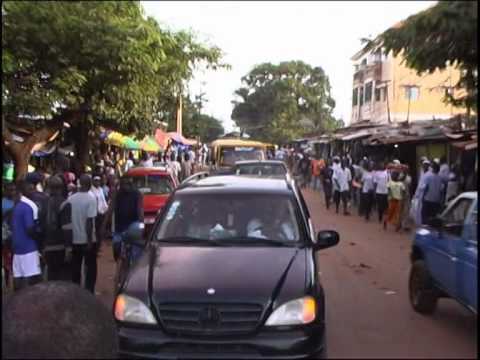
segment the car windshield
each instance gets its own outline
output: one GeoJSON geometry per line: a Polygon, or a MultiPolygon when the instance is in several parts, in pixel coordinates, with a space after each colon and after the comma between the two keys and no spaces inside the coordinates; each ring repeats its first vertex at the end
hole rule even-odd
{"type": "Polygon", "coordinates": [[[217,194],[213,196],[209,194],[177,195],[170,204],[157,230],[156,239],[160,240],[177,239],[179,243],[184,239],[189,240],[198,240],[207,243],[212,239],[217,244],[239,243],[254,244],[256,238],[259,244],[267,244],[269,239],[272,243],[281,241],[287,244],[292,244],[300,241],[300,233],[298,225],[296,206],[293,198],[289,195],[267,194],[217,194]]]}
{"type": "Polygon", "coordinates": [[[265,160],[264,152],[262,149],[253,147],[230,147],[226,148],[221,148],[221,157],[220,164],[224,166],[233,166],[237,161],[256,160],[265,160]]]}
{"type": "Polygon", "coordinates": [[[143,194],[158,195],[171,193],[173,190],[173,185],[171,180],[169,176],[163,175],[134,175],[125,177],[131,179],[133,186],[143,194]]]}
{"type": "Polygon", "coordinates": [[[237,175],[249,175],[270,176],[282,176],[286,175],[286,169],[280,164],[263,164],[260,163],[256,164],[237,164],[236,169],[237,167],[237,175]]]}

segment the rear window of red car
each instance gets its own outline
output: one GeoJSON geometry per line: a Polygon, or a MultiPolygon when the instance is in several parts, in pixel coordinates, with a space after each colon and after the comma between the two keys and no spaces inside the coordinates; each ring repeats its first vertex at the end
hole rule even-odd
{"type": "Polygon", "coordinates": [[[132,179],[133,186],[145,195],[156,195],[167,194],[171,193],[174,189],[174,185],[172,179],[167,175],[160,175],[153,174],[149,175],[128,175],[124,177],[132,179]]]}

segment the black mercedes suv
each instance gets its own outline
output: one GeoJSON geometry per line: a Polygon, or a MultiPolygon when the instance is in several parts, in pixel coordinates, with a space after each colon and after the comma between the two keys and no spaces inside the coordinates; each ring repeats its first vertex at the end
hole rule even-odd
{"type": "MultiPolygon", "coordinates": [[[[279,358],[283,359],[322,358],[326,356],[325,332],[325,297],[319,278],[316,251],[336,245],[340,239],[335,231],[320,231],[316,237],[309,213],[302,196],[287,180],[237,176],[212,176],[180,186],[173,194],[157,219],[141,257],[133,264],[116,296],[113,309],[118,328],[120,356],[132,358],[279,358]]],[[[141,242],[141,234],[132,233],[131,242],[141,242]]]]}

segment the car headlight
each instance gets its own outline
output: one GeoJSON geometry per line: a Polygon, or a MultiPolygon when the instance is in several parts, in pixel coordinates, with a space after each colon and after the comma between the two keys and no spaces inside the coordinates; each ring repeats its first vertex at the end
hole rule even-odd
{"type": "Polygon", "coordinates": [[[316,314],[316,303],[313,297],[309,296],[290,301],[282,305],[272,312],[266,323],[266,326],[298,325],[311,323],[315,320],[316,314]]]}
{"type": "Polygon", "coordinates": [[[149,308],[140,300],[123,294],[117,296],[115,303],[114,313],[116,320],[124,322],[128,322],[146,324],[156,324],[157,322],[149,308]]]}

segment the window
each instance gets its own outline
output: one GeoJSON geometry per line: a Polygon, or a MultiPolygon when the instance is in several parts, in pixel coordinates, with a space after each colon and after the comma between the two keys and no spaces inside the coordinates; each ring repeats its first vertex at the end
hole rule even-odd
{"type": "Polygon", "coordinates": [[[388,88],[387,87],[383,87],[385,88],[382,88],[382,94],[383,92],[382,100],[385,102],[387,99],[388,88]]]}
{"type": "Polygon", "coordinates": [[[473,200],[466,198],[460,198],[443,216],[443,224],[446,232],[450,233],[457,236],[461,236],[465,219],[467,218],[468,212],[473,200]]]}
{"type": "Polygon", "coordinates": [[[247,238],[270,239],[294,243],[301,240],[298,215],[300,210],[294,198],[290,196],[271,194],[221,194],[214,196],[207,194],[185,194],[177,196],[166,210],[164,216],[161,220],[158,232],[155,236],[158,240],[169,238],[178,238],[179,244],[182,238],[193,238],[202,241],[216,240],[228,244],[229,239],[241,245],[243,239],[248,244],[247,238]]]}
{"type": "Polygon", "coordinates": [[[381,88],[375,88],[375,101],[378,102],[380,101],[381,95],[381,88]]]}
{"type": "Polygon", "coordinates": [[[370,102],[372,97],[372,82],[368,82],[365,86],[365,103],[370,102]]]}
{"type": "Polygon", "coordinates": [[[463,236],[465,240],[474,241],[472,242],[477,242],[477,237],[478,215],[478,203],[476,200],[475,203],[472,209],[471,210],[470,217],[466,219],[464,227],[464,232],[463,236]]]}
{"type": "Polygon", "coordinates": [[[352,105],[355,106],[358,104],[358,88],[354,88],[356,89],[353,89],[352,100],[352,105]]]}
{"type": "Polygon", "coordinates": [[[418,100],[419,96],[419,88],[416,86],[405,86],[405,99],[409,99],[412,101],[414,101],[418,100]]]}
{"type": "Polygon", "coordinates": [[[359,88],[359,101],[361,107],[363,104],[363,86],[359,88]]]}
{"type": "Polygon", "coordinates": [[[173,192],[173,185],[169,176],[163,175],[140,175],[132,176],[134,175],[126,177],[131,179],[134,187],[142,193],[151,195],[166,194],[173,192]]]}

